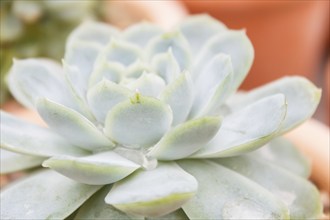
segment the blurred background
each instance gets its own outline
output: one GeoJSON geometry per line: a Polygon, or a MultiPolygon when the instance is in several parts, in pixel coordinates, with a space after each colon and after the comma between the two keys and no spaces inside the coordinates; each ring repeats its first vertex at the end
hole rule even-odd
{"type": "Polygon", "coordinates": [[[121,28],[142,20],[147,20],[157,23],[167,29],[174,26],[188,14],[203,13],[208,13],[226,24],[231,29],[245,29],[255,48],[255,60],[249,75],[240,89],[248,90],[286,75],[302,75],[307,77],[324,90],[321,104],[315,117],[329,125],[329,82],[330,78],[329,39],[329,0],[297,1],[290,0],[278,1],[270,1],[247,0],[241,1],[209,0],[197,1],[189,0],[167,1],[155,0],[151,1],[125,0],[106,0],[102,1],[82,0],[1,0],[0,6],[1,30],[0,34],[1,76],[1,88],[0,103],[3,104],[10,97],[7,91],[4,78],[14,58],[37,57],[50,57],[60,61],[64,52],[65,39],[72,29],[84,20],[93,19],[111,23],[121,28]]]}

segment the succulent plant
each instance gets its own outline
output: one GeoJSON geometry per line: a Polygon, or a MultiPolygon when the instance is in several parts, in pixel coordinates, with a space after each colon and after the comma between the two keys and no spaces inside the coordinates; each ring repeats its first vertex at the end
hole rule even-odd
{"type": "Polygon", "coordinates": [[[75,219],[241,219],[309,219],[318,217],[323,213],[319,194],[315,186],[307,180],[310,172],[309,164],[291,143],[279,136],[299,125],[314,113],[320,98],[320,90],[306,79],[297,76],[283,78],[251,91],[235,93],[251,67],[254,56],[253,46],[243,30],[231,30],[221,23],[205,14],[188,18],[170,32],[165,32],[154,25],[147,23],[137,24],[121,32],[108,25],[92,22],[84,23],[72,32],[67,41],[63,67],[51,60],[39,59],[15,60],[8,79],[10,89],[17,100],[27,107],[38,111],[48,127],[28,123],[5,112],[1,112],[1,172],[5,173],[34,168],[28,176],[1,191],[1,219],[62,219],[66,218],[75,219]]]}
{"type": "Polygon", "coordinates": [[[0,4],[0,26],[1,30],[0,35],[1,70],[0,68],[1,88],[0,104],[7,99],[7,87],[4,79],[12,63],[12,58],[42,57],[48,57],[59,60],[63,57],[65,41],[69,33],[84,19],[88,17],[96,16],[98,10],[94,1],[80,1],[80,2],[69,0],[64,1],[42,0],[2,0],[0,4]]]}

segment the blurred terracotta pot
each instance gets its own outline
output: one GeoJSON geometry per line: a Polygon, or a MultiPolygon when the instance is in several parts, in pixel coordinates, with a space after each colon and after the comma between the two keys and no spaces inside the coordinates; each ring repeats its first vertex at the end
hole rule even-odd
{"type": "Polygon", "coordinates": [[[254,0],[246,1],[196,1],[182,0],[188,8],[191,13],[208,13],[222,21],[231,28],[237,29],[246,28],[248,34],[255,48],[255,60],[250,73],[243,85],[243,89],[250,89],[285,75],[303,75],[316,82],[316,74],[320,73],[320,69],[322,58],[325,54],[325,43],[328,36],[329,28],[329,1],[318,0],[310,1],[258,1],[254,0]]]}

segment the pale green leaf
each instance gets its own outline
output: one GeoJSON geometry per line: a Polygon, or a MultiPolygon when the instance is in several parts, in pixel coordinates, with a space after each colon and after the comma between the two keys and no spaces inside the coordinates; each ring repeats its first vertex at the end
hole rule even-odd
{"type": "Polygon", "coordinates": [[[246,36],[245,31],[237,31],[229,30],[218,34],[213,37],[203,46],[199,56],[195,63],[194,69],[194,73],[195,79],[200,74],[205,67],[205,63],[212,59],[216,54],[222,53],[226,54],[230,56],[233,67],[233,82],[231,88],[234,92],[238,88],[246,76],[252,65],[254,57],[254,50],[252,45],[248,37],[246,36]]]}
{"type": "Polygon", "coordinates": [[[136,24],[129,27],[123,32],[122,36],[125,40],[135,44],[141,47],[141,48],[145,47],[150,40],[151,39],[159,35],[163,32],[161,28],[151,23],[146,22],[142,22],[137,24],[136,24]]]}
{"type": "Polygon", "coordinates": [[[205,44],[205,42],[213,36],[218,33],[226,31],[227,29],[225,25],[219,21],[206,14],[199,14],[201,15],[197,15],[191,16],[187,18],[180,24],[179,28],[190,44],[191,48],[192,46],[192,51],[194,54],[199,52],[201,47],[205,44]]]}
{"type": "Polygon", "coordinates": [[[79,148],[74,146],[68,142],[60,136],[50,130],[50,129],[35,125],[17,118],[5,112],[1,111],[0,115],[1,119],[1,124],[0,128],[1,134],[1,148],[11,151],[24,154],[35,156],[45,157],[49,156],[62,155],[62,154],[79,156],[86,155],[87,152],[79,148]]]}
{"type": "Polygon", "coordinates": [[[171,48],[169,48],[167,52],[158,54],[154,56],[153,57],[151,61],[151,65],[154,71],[164,79],[167,84],[173,83],[171,82],[178,77],[181,72],[180,67],[175,57],[174,56],[171,48]]]}
{"type": "Polygon", "coordinates": [[[15,60],[8,77],[8,85],[11,92],[18,101],[24,105],[29,108],[35,109],[35,105],[38,98],[45,97],[65,105],[73,108],[77,108],[75,101],[72,97],[68,88],[65,83],[62,67],[57,63],[53,61],[45,59],[35,59],[15,60]]]}
{"type": "Polygon", "coordinates": [[[111,188],[111,186],[106,186],[94,195],[86,202],[82,205],[74,219],[77,220],[90,220],[95,219],[104,220],[108,219],[117,220],[144,220],[144,217],[131,216],[121,211],[106,203],[105,203],[104,199],[109,192],[111,188]]]}
{"type": "Polygon", "coordinates": [[[161,94],[160,99],[166,103],[169,104],[173,112],[173,121],[172,125],[176,125],[186,120],[192,106],[194,97],[194,92],[193,83],[189,72],[184,72],[176,78],[172,83],[168,84],[161,94]]]}
{"type": "Polygon", "coordinates": [[[123,87],[108,80],[103,79],[103,80],[88,90],[87,97],[88,102],[91,109],[98,121],[103,124],[105,121],[106,116],[109,111],[117,104],[127,99],[134,94],[132,92],[124,87],[123,87]]]}
{"type": "Polygon", "coordinates": [[[152,217],[148,218],[150,217],[145,218],[145,220],[189,220],[189,219],[182,209],[179,209],[179,210],[172,212],[169,214],[159,217],[152,217]]]}
{"type": "Polygon", "coordinates": [[[125,66],[129,66],[129,65],[134,63],[141,55],[142,51],[139,47],[131,43],[123,41],[115,40],[111,40],[111,42],[107,45],[99,56],[98,58],[98,62],[102,61],[103,60],[110,62],[117,62],[125,66]]]}
{"type": "Polygon", "coordinates": [[[194,82],[196,91],[195,96],[194,103],[190,113],[190,117],[195,117],[199,115],[213,112],[220,107],[225,100],[231,92],[232,80],[233,71],[231,61],[229,56],[221,53],[212,58],[208,63],[202,73],[203,74],[198,75],[194,82]]]}
{"type": "Polygon", "coordinates": [[[176,32],[171,32],[160,35],[152,39],[147,46],[147,57],[150,59],[156,55],[157,54],[164,53],[171,49],[174,56],[176,60],[179,65],[181,70],[188,69],[190,68],[191,62],[191,56],[189,44],[182,34],[178,31],[174,31],[176,32]]]}
{"type": "Polygon", "coordinates": [[[307,178],[311,175],[311,166],[310,162],[307,157],[302,154],[297,147],[292,144],[289,140],[282,138],[276,138],[257,150],[250,153],[253,157],[266,159],[270,163],[280,166],[296,175],[307,178]]]}
{"type": "Polygon", "coordinates": [[[240,95],[240,97],[235,98],[230,102],[228,103],[229,107],[233,110],[239,109],[255,101],[264,97],[272,95],[278,93],[283,93],[286,97],[288,107],[287,108],[287,114],[280,132],[284,133],[296,127],[302,123],[313,115],[319,103],[321,96],[321,90],[319,89],[308,80],[302,77],[298,76],[293,77],[285,77],[260,87],[255,89],[251,91],[240,95]]]}
{"type": "Polygon", "coordinates": [[[115,27],[105,24],[98,22],[89,21],[85,21],[80,25],[72,32],[68,38],[66,48],[68,48],[77,41],[83,41],[87,43],[96,43],[102,45],[106,45],[113,37],[117,36],[119,32],[115,27]]]}
{"type": "Polygon", "coordinates": [[[104,136],[104,135],[95,125],[82,115],[75,111],[64,106],[46,99],[40,99],[37,104],[37,108],[40,115],[50,127],[51,129],[55,131],[59,134],[64,137],[73,144],[90,151],[98,151],[108,149],[112,149],[114,146],[113,142],[104,136]]]}
{"type": "Polygon", "coordinates": [[[109,151],[83,157],[59,156],[53,157],[47,160],[41,164],[45,167],[48,167],[58,172],[63,175],[68,177],[78,182],[91,185],[103,185],[112,183],[117,181],[127,176],[133,172],[140,167],[140,166],[125,158],[113,152],[109,151]]]}
{"type": "Polygon", "coordinates": [[[161,160],[172,160],[181,159],[186,157],[192,154],[197,151],[211,140],[215,136],[219,129],[221,124],[221,121],[219,117],[204,117],[197,119],[188,121],[184,123],[180,124],[168,132],[155,146],[149,153],[150,156],[155,157],[161,160]]]}
{"type": "Polygon", "coordinates": [[[89,79],[89,87],[93,86],[104,79],[106,79],[115,83],[119,83],[122,79],[125,72],[125,67],[121,64],[117,62],[110,62],[103,60],[101,60],[101,61],[95,64],[95,67],[89,79]]]}
{"type": "Polygon", "coordinates": [[[153,145],[168,131],[172,122],[172,111],[166,104],[154,98],[148,97],[144,97],[137,93],[136,95],[129,100],[120,103],[113,107],[108,114],[106,120],[104,132],[108,136],[113,140],[121,144],[131,148],[136,148],[153,145]]]}
{"type": "Polygon", "coordinates": [[[238,111],[231,114],[224,118],[221,128],[215,137],[203,148],[192,156],[196,158],[225,157],[230,156],[234,156],[254,150],[262,146],[274,137],[280,129],[286,113],[286,102],[283,94],[277,94],[260,100],[238,111]]]}
{"type": "Polygon", "coordinates": [[[75,182],[52,171],[42,171],[34,174],[13,184],[2,191],[0,196],[1,202],[1,219],[63,219],[68,216],[77,209],[93,194],[101,187],[99,186],[91,186],[75,182]]]}
{"type": "Polygon", "coordinates": [[[276,197],[266,190],[247,178],[231,170],[213,162],[202,160],[183,160],[177,162],[181,167],[192,175],[197,179],[199,187],[196,196],[194,197],[182,206],[184,211],[190,219],[289,219],[289,213],[285,205],[276,197]]]}
{"type": "Polygon", "coordinates": [[[93,70],[96,59],[102,48],[99,44],[89,42],[77,41],[72,43],[68,49],[67,47],[64,59],[66,64],[73,67],[75,67],[78,69],[75,71],[67,71],[67,77],[70,82],[83,98],[88,88],[88,84],[90,76],[93,70]],[[78,71],[79,77],[76,76],[78,71]]]}
{"type": "Polygon", "coordinates": [[[155,217],[165,215],[179,208],[188,200],[193,197],[197,189],[197,182],[194,177],[182,170],[179,166],[174,163],[159,163],[158,167],[152,170],[141,170],[114,184],[111,190],[105,199],[106,203],[110,204],[118,209],[131,214],[149,217],[155,217]]]}
{"type": "Polygon", "coordinates": [[[286,204],[289,210],[291,219],[319,219],[322,215],[322,205],[319,192],[316,187],[307,180],[301,177],[299,177],[274,164],[270,163],[266,160],[249,155],[250,156],[246,156],[218,159],[214,161],[229,168],[243,175],[259,184],[280,199],[285,204],[286,204]]]}
{"type": "Polygon", "coordinates": [[[145,96],[158,97],[158,96],[165,87],[165,83],[163,79],[155,74],[151,73],[144,72],[139,78],[132,82],[128,84],[127,83],[127,87],[133,91],[137,91],[143,95],[145,96]]]}
{"type": "Polygon", "coordinates": [[[135,62],[127,67],[125,76],[129,78],[133,78],[137,79],[138,78],[145,72],[151,72],[151,70],[147,63],[144,62],[139,59],[138,58],[135,62]]]}
{"type": "Polygon", "coordinates": [[[0,174],[3,174],[10,173],[27,169],[35,167],[42,165],[40,164],[47,158],[20,154],[1,149],[0,150],[0,158],[1,156],[0,163],[1,161],[0,168],[0,174]]]}

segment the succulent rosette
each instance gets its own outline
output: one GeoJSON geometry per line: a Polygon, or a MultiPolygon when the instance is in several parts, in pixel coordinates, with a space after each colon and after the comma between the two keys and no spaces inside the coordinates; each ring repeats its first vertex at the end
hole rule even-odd
{"type": "Polygon", "coordinates": [[[84,22],[69,36],[66,46],[66,53],[61,66],[53,61],[42,59],[15,60],[8,79],[10,90],[17,100],[27,107],[37,110],[48,127],[31,124],[1,111],[1,172],[6,173],[37,167],[37,171],[3,190],[1,194],[1,219],[64,219],[68,217],[76,219],[297,219],[307,219],[319,217],[323,211],[317,189],[306,179],[310,171],[308,163],[287,140],[276,138],[299,125],[313,114],[320,99],[320,90],[307,80],[300,77],[287,77],[248,92],[235,93],[250,69],[254,56],[253,47],[244,30],[231,30],[221,23],[206,15],[199,15],[188,18],[170,32],[165,32],[153,24],[141,23],[120,31],[109,25],[92,22],[84,22]]]}

